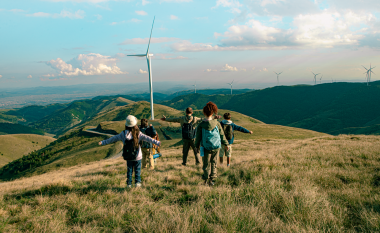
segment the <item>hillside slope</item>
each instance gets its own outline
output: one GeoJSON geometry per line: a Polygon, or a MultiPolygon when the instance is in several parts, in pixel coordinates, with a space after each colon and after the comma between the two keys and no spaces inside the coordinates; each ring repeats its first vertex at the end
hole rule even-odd
{"type": "Polygon", "coordinates": [[[50,137],[32,134],[13,134],[11,135],[0,135],[0,167],[1,167],[10,162],[16,159],[20,158],[24,155],[26,155],[33,151],[43,148],[47,145],[56,140],[50,137]]]}
{"type": "Polygon", "coordinates": [[[36,128],[43,129],[48,132],[54,134],[60,135],[64,133],[71,128],[80,123],[86,121],[92,117],[100,112],[109,110],[117,106],[122,106],[127,105],[134,102],[120,97],[103,97],[101,98],[97,98],[86,100],[75,101],[70,104],[66,108],[56,111],[52,114],[38,121],[34,122],[29,125],[36,128]]]}
{"type": "Polygon", "coordinates": [[[0,123],[0,134],[35,134],[44,135],[44,131],[39,129],[35,129],[30,127],[18,124],[6,123],[0,123]]]}
{"type": "Polygon", "coordinates": [[[164,157],[157,159],[156,172],[142,170],[142,188],[126,188],[126,165],[122,159],[106,160],[63,169],[45,174],[4,183],[0,183],[0,231],[63,232],[223,232],[380,232],[380,212],[379,208],[380,190],[380,138],[376,136],[329,136],[318,138],[295,140],[248,140],[234,146],[231,168],[218,165],[218,176],[215,187],[205,186],[201,178],[202,169],[194,164],[193,156],[189,157],[189,166],[181,166],[181,148],[164,148],[164,157]]]}
{"type": "Polygon", "coordinates": [[[207,96],[199,94],[194,94],[177,97],[170,101],[163,102],[163,104],[182,110],[191,105],[195,109],[200,109],[209,101],[215,102],[220,108],[227,109],[242,113],[269,124],[275,124],[309,129],[321,132],[338,134],[341,132],[347,132],[343,129],[354,127],[366,127],[380,123],[380,110],[378,107],[380,104],[380,80],[372,83],[368,87],[362,83],[329,83],[310,86],[305,85],[289,86],[281,86],[248,92],[243,94],[229,96],[223,95],[207,96]]]}

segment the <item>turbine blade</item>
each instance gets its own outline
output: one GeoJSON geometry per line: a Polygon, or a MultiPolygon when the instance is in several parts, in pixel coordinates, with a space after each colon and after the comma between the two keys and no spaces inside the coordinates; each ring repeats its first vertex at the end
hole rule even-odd
{"type": "Polygon", "coordinates": [[[150,36],[147,50],[147,54],[149,54],[149,50],[150,44],[152,33],[153,28],[155,19],[155,15],[154,18],[152,25],[151,32],[150,36]]]}
{"type": "Polygon", "coordinates": [[[136,54],[134,55],[126,55],[128,56],[132,56],[145,57],[148,55],[146,54],[136,54]]]}
{"type": "Polygon", "coordinates": [[[362,67],[366,69],[367,71],[368,69],[362,65],[362,67]]]}

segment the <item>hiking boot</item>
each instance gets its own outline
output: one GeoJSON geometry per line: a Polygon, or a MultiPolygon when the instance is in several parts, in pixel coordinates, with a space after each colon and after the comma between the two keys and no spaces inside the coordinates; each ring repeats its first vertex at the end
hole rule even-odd
{"type": "Polygon", "coordinates": [[[142,186],[141,183],[137,183],[135,186],[137,187],[135,188],[140,188],[142,186]]]}
{"type": "Polygon", "coordinates": [[[204,185],[207,185],[208,181],[209,180],[205,180],[204,185]]]}
{"type": "Polygon", "coordinates": [[[211,180],[209,180],[208,185],[210,186],[214,186],[216,184],[211,180]]]}
{"type": "Polygon", "coordinates": [[[184,163],[181,164],[184,166],[186,166],[186,164],[184,163]]]}

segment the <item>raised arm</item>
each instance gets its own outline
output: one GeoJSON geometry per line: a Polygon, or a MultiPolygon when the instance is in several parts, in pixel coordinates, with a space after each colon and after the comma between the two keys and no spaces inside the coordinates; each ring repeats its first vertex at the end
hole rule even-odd
{"type": "Polygon", "coordinates": [[[123,130],[121,133],[110,138],[99,142],[98,144],[101,145],[105,145],[119,141],[122,141],[123,140],[123,136],[124,132],[123,130]]]}
{"type": "Polygon", "coordinates": [[[237,124],[232,123],[231,126],[232,124],[233,130],[236,130],[244,133],[248,133],[252,134],[252,131],[250,131],[247,129],[241,126],[235,125],[237,124]]]}
{"type": "Polygon", "coordinates": [[[167,117],[163,115],[163,118],[162,116],[161,120],[171,122],[182,123],[180,122],[181,118],[180,117],[176,118],[165,118],[167,117]]]}

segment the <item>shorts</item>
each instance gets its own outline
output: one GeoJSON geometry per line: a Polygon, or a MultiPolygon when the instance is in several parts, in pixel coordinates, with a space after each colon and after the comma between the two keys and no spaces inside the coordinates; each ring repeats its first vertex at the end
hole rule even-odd
{"type": "Polygon", "coordinates": [[[227,157],[231,157],[232,151],[232,145],[224,146],[226,145],[221,145],[220,152],[219,151],[219,156],[222,157],[225,155],[227,157]],[[229,150],[227,151],[226,149],[228,146],[229,150]]]}

